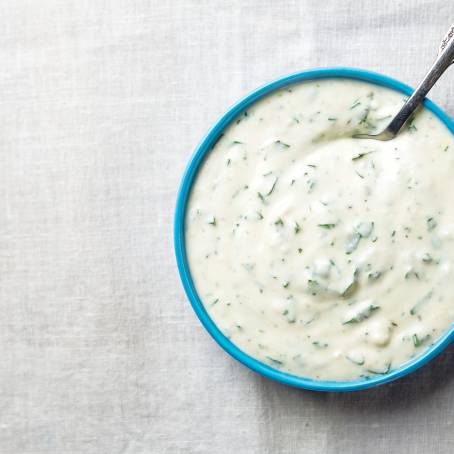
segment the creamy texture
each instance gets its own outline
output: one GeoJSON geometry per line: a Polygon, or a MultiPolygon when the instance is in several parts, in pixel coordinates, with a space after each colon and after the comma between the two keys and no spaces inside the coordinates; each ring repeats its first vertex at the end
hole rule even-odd
{"type": "Polygon", "coordinates": [[[346,380],[386,373],[420,353],[448,329],[454,319],[454,273],[454,204],[450,202],[450,187],[454,172],[454,139],[446,126],[429,111],[424,108],[396,139],[386,142],[350,138],[355,131],[368,132],[381,130],[404,102],[404,96],[392,90],[358,81],[333,79],[298,84],[271,94],[248,109],[228,128],[204,161],[193,187],[186,215],[186,247],[192,277],[199,295],[212,319],[232,342],[248,354],[272,366],[297,375],[322,379],[346,380]]]}

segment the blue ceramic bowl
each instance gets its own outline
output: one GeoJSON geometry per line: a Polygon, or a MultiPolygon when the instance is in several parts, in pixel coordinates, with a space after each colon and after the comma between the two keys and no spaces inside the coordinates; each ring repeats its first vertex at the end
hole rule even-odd
{"type": "MultiPolygon", "coordinates": [[[[185,249],[185,212],[191,188],[200,165],[204,158],[225,128],[242,112],[258,100],[274,91],[290,84],[317,79],[334,78],[344,78],[360,80],[387,87],[409,96],[412,92],[412,88],[392,78],[376,73],[359,69],[337,67],[308,70],[285,76],[269,83],[254,91],[231,107],[216,123],[202,141],[191,158],[183,176],[177,198],[174,225],[174,243],[177,263],[181,279],[188,298],[196,314],[209,333],[224,350],[246,366],[264,376],[288,385],[314,390],[325,391],[349,391],[365,389],[385,383],[404,376],[424,365],[442,351],[451,341],[454,337],[454,325],[429,348],[421,354],[410,361],[384,375],[379,375],[366,379],[362,378],[354,381],[328,381],[316,380],[290,374],[269,366],[246,354],[233,344],[217,327],[206,311],[198,295],[192,280],[185,249]]],[[[454,123],[439,107],[429,100],[425,100],[424,105],[438,117],[454,135],[454,123]]]]}

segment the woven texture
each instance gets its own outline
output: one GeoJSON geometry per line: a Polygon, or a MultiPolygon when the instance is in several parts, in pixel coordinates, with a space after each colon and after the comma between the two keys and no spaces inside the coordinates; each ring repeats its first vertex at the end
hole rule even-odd
{"type": "MultiPolygon", "coordinates": [[[[201,327],[186,299],[177,275],[172,244],[172,219],[178,183],[191,152],[211,124],[231,104],[257,86],[286,73],[317,66],[346,65],[381,71],[415,86],[434,59],[438,43],[454,18],[452,1],[414,1],[217,0],[1,0],[0,5],[1,55],[0,90],[0,295],[0,454],[212,454],[451,453],[454,442],[454,347],[412,376],[376,389],[352,394],[325,394],[295,390],[259,377],[226,355],[201,327]]],[[[449,72],[430,96],[450,113],[454,115],[454,72],[449,72]]]]}

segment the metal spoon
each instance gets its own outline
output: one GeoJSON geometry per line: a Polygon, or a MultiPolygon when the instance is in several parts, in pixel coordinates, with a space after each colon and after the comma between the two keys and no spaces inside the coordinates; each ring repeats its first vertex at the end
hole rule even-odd
{"type": "Polygon", "coordinates": [[[453,24],[440,44],[437,58],[431,68],[417,88],[385,129],[381,132],[377,134],[355,134],[353,138],[383,140],[384,141],[393,139],[399,132],[411,115],[424,99],[426,95],[436,82],[450,65],[454,62],[454,24],[453,24]]]}

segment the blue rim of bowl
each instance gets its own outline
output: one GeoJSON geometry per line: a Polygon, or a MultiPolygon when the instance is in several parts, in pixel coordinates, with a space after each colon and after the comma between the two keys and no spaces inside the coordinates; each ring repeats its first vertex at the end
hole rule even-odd
{"type": "MultiPolygon", "coordinates": [[[[312,379],[287,373],[261,362],[242,351],[221,332],[206,311],[198,295],[192,280],[186,254],[184,233],[186,208],[192,186],[199,168],[204,158],[213,147],[220,135],[235,118],[259,99],[279,89],[292,84],[311,80],[335,78],[353,79],[368,82],[393,89],[408,96],[413,92],[412,88],[399,81],[384,75],[366,70],[346,67],[332,67],[307,70],[284,76],[268,83],[253,91],[231,107],[215,124],[197,147],[190,160],[183,175],[177,197],[174,222],[174,244],[177,264],[181,280],[187,296],[197,316],[207,331],[224,350],[247,367],[264,376],[290,386],[319,391],[351,391],[365,389],[389,382],[402,377],[414,371],[428,362],[442,351],[454,338],[454,325],[423,353],[386,374],[350,381],[329,381],[312,379]]],[[[437,116],[454,135],[454,122],[432,101],[425,99],[424,106],[437,116]]]]}

